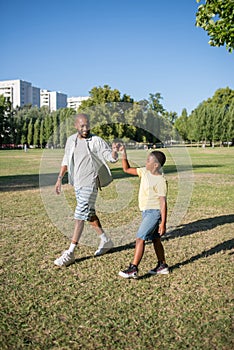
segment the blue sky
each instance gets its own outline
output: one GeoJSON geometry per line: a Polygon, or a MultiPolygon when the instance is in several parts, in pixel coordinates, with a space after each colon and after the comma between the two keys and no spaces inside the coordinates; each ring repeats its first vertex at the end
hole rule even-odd
{"type": "Polygon", "coordinates": [[[64,92],[69,96],[87,96],[93,87],[108,84],[111,88],[120,90],[121,94],[125,93],[137,100],[148,98],[150,93],[160,92],[163,98],[162,103],[166,110],[177,112],[179,116],[185,107],[189,114],[201,102],[212,96],[217,89],[228,87],[234,90],[234,53],[228,53],[225,47],[216,48],[208,46],[209,37],[203,29],[195,27],[195,16],[198,5],[195,0],[73,0],[61,1],[50,0],[44,1],[12,0],[2,2],[1,7],[2,16],[0,25],[1,31],[0,80],[15,79],[25,80],[40,88],[64,92]]]}

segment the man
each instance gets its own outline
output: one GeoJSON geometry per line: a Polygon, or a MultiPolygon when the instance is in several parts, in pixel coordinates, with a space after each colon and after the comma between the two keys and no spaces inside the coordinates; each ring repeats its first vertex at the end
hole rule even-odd
{"type": "Polygon", "coordinates": [[[75,261],[74,252],[82,233],[84,226],[84,222],[87,221],[91,224],[99,235],[101,240],[98,249],[94,255],[98,256],[103,254],[110,250],[113,246],[111,239],[107,237],[95,212],[95,205],[98,189],[109,184],[112,180],[111,174],[109,169],[105,162],[108,161],[113,163],[118,160],[117,146],[114,142],[111,149],[103,139],[90,133],[89,117],[85,114],[79,114],[75,116],[75,126],[77,133],[70,136],[67,140],[63,159],[59,175],[55,187],[56,193],[60,194],[63,175],[68,171],[68,175],[69,183],[73,185],[75,189],[77,204],[74,215],[75,221],[74,231],[70,246],[61,256],[54,261],[55,265],[60,266],[67,266],[71,264],[75,261]]]}

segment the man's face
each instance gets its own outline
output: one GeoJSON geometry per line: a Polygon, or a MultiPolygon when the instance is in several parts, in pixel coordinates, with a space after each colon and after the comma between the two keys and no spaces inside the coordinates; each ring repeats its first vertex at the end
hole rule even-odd
{"type": "Polygon", "coordinates": [[[89,120],[84,116],[79,116],[78,118],[77,116],[75,123],[75,127],[77,130],[80,138],[87,138],[89,135],[90,131],[90,127],[89,120]]]}

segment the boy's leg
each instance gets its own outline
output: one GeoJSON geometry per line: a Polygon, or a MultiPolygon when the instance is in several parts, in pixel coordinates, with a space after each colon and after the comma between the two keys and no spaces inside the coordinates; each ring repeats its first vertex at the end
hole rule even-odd
{"type": "Polygon", "coordinates": [[[136,266],[138,266],[139,265],[142,258],[144,254],[145,246],[145,241],[143,239],[137,238],[136,237],[136,242],[134,256],[133,262],[132,264],[136,266]]]}
{"type": "Polygon", "coordinates": [[[164,249],[160,238],[154,238],[153,241],[154,248],[157,258],[160,263],[166,264],[165,257],[164,249]]]}
{"type": "Polygon", "coordinates": [[[165,259],[165,255],[163,246],[161,242],[161,238],[159,237],[153,239],[153,243],[155,251],[158,261],[157,266],[148,272],[153,275],[158,274],[169,274],[169,269],[167,264],[166,263],[165,259]]]}
{"type": "Polygon", "coordinates": [[[145,247],[145,240],[138,238],[136,240],[135,252],[134,253],[133,263],[131,263],[127,269],[119,272],[119,276],[126,278],[138,278],[138,266],[143,256],[145,247]]]}

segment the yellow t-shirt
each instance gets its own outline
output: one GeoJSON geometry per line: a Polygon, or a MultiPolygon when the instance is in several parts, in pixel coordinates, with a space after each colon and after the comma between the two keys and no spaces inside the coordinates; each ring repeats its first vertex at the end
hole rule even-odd
{"type": "Polygon", "coordinates": [[[165,177],[162,175],[154,175],[144,167],[140,168],[137,168],[137,171],[138,175],[141,179],[139,193],[138,198],[140,211],[141,211],[149,209],[160,209],[160,204],[159,197],[166,197],[167,193],[167,185],[165,177]]]}

